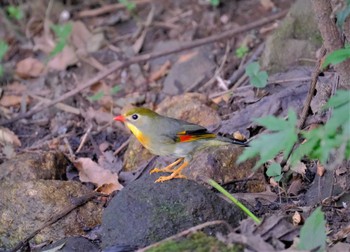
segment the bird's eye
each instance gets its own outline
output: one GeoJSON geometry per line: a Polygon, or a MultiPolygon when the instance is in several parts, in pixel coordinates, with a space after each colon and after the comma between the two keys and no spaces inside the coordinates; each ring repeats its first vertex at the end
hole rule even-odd
{"type": "Polygon", "coordinates": [[[138,115],[137,114],[133,114],[132,117],[133,120],[137,120],[138,119],[138,115]]]}

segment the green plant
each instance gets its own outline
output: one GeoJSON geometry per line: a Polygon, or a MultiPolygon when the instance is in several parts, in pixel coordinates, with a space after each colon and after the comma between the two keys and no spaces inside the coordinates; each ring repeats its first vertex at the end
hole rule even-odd
{"type": "Polygon", "coordinates": [[[53,57],[62,51],[67,44],[68,42],[68,40],[72,31],[72,24],[70,23],[65,23],[67,24],[59,25],[52,25],[51,28],[55,34],[56,38],[57,38],[57,42],[55,47],[50,54],[50,57],[53,57]]]}
{"type": "Polygon", "coordinates": [[[240,59],[244,57],[249,52],[249,48],[245,45],[242,45],[236,49],[235,53],[236,57],[240,58],[240,59]]]}
{"type": "Polygon", "coordinates": [[[301,250],[314,251],[322,251],[326,251],[326,222],[324,217],[324,213],[322,212],[320,207],[318,207],[306,220],[303,226],[300,231],[300,240],[297,246],[297,248],[301,250]]]}
{"type": "Polygon", "coordinates": [[[119,0],[119,4],[120,3],[125,6],[127,10],[131,12],[132,11],[136,8],[136,4],[135,3],[128,0],[119,0]]]}
{"type": "Polygon", "coordinates": [[[257,62],[253,62],[249,64],[248,64],[246,68],[246,73],[249,78],[252,85],[258,88],[262,88],[266,86],[267,84],[268,75],[266,71],[260,71],[260,67],[258,63],[257,62]]]}
{"type": "Polygon", "coordinates": [[[281,165],[277,163],[272,163],[268,168],[266,172],[266,175],[270,177],[274,178],[275,181],[278,182],[282,179],[283,175],[281,165]]]}
{"type": "Polygon", "coordinates": [[[297,119],[296,115],[294,111],[290,110],[288,113],[288,120],[284,120],[273,116],[269,116],[255,120],[259,125],[263,126],[267,129],[271,131],[271,133],[262,135],[255,139],[249,143],[250,148],[246,148],[240,157],[239,156],[238,162],[242,162],[252,157],[260,155],[260,160],[256,164],[253,169],[257,169],[263,164],[272,159],[278,154],[283,151],[284,155],[284,159],[288,157],[293,147],[297,140],[297,134],[296,125],[297,119]]]}
{"type": "Polygon", "coordinates": [[[15,19],[15,20],[19,20],[23,19],[24,15],[24,14],[21,8],[16,6],[11,5],[6,7],[6,10],[9,15],[9,17],[15,19]]]}
{"type": "MultiPolygon", "coordinates": [[[[297,121],[295,112],[290,110],[288,113],[288,120],[279,119],[273,116],[269,116],[255,120],[260,124],[270,131],[270,133],[263,134],[250,142],[250,148],[246,148],[237,161],[242,162],[252,157],[260,156],[259,160],[254,167],[255,170],[264,163],[272,159],[282,151],[285,160],[291,152],[290,162],[293,167],[305,156],[311,159],[318,159],[324,165],[328,160],[331,153],[337,153],[338,157],[350,158],[350,118],[349,114],[350,100],[350,90],[339,90],[328,102],[324,109],[332,108],[333,112],[328,122],[324,125],[310,131],[299,130],[296,125],[297,121]],[[298,141],[298,136],[303,136],[305,140],[301,145],[292,152],[293,146],[298,141]]],[[[279,176],[276,172],[272,174],[279,176]]]]}
{"type": "MultiPolygon", "coordinates": [[[[5,42],[1,40],[0,41],[0,62],[1,62],[4,56],[8,50],[8,44],[5,42]]],[[[3,71],[3,67],[0,63],[0,78],[3,74],[4,70],[3,71]]]]}
{"type": "MultiPolygon", "coordinates": [[[[92,101],[98,101],[102,99],[105,95],[106,94],[102,91],[101,91],[97,92],[97,93],[93,95],[88,97],[89,100],[92,101]]],[[[115,94],[121,90],[119,89],[121,89],[119,85],[114,85],[116,86],[112,87],[110,94],[112,95],[115,94]]]]}
{"type": "Polygon", "coordinates": [[[215,7],[216,7],[220,4],[220,0],[210,0],[210,4],[215,7]]]}
{"type": "Polygon", "coordinates": [[[227,191],[220,185],[215,181],[211,179],[204,179],[204,181],[212,186],[225,196],[235,204],[252,219],[258,224],[262,223],[261,222],[261,220],[256,216],[243,204],[227,191]]]}
{"type": "Polygon", "coordinates": [[[335,65],[336,64],[340,63],[350,58],[350,47],[348,46],[344,47],[346,48],[339,49],[334,51],[327,55],[325,60],[323,64],[322,63],[322,68],[324,68],[331,64],[335,65]]]}

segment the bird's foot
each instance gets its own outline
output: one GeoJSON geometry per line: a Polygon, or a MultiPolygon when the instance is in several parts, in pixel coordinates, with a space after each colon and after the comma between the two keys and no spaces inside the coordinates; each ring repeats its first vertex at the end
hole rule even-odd
{"type": "Polygon", "coordinates": [[[172,173],[176,171],[178,169],[174,168],[174,167],[180,163],[183,159],[184,158],[179,158],[179,159],[167,166],[163,168],[155,168],[150,171],[150,174],[161,172],[167,172],[172,173]]]}
{"type": "Polygon", "coordinates": [[[185,175],[176,173],[177,172],[173,172],[171,175],[167,176],[161,176],[154,182],[157,183],[161,182],[161,183],[166,181],[171,180],[175,178],[187,179],[187,177],[185,175]]]}

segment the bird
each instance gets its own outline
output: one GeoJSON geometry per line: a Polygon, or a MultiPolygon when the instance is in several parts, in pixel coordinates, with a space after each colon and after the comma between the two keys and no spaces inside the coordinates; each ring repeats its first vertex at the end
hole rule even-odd
{"type": "Polygon", "coordinates": [[[167,176],[160,176],[155,182],[163,182],[177,178],[187,178],[182,174],[182,170],[189,164],[193,157],[194,153],[203,149],[209,146],[216,146],[232,144],[243,146],[249,146],[246,142],[229,137],[219,135],[209,131],[205,127],[182,120],[161,115],[145,107],[135,107],[128,110],[124,113],[115,117],[114,120],[124,123],[127,128],[132,132],[141,144],[153,154],[161,156],[170,156],[178,159],[164,168],[153,168],[150,173],[166,172],[171,174],[167,176]]]}

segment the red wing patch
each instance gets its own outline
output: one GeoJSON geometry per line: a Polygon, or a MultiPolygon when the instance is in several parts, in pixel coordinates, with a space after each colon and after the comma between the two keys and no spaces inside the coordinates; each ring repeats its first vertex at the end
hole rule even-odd
{"type": "Polygon", "coordinates": [[[180,134],[184,132],[180,132],[178,135],[178,138],[179,142],[188,142],[197,140],[201,139],[205,139],[214,138],[217,136],[214,134],[210,133],[198,135],[184,134],[180,134]]]}

